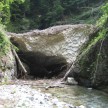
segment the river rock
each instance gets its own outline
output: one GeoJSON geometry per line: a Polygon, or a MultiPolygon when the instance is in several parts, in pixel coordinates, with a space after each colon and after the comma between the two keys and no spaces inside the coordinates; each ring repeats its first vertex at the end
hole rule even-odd
{"type": "Polygon", "coordinates": [[[68,77],[66,82],[68,83],[66,84],[73,85],[77,85],[78,83],[78,81],[77,83],[73,77],[68,77]]]}
{"type": "Polygon", "coordinates": [[[73,105],[63,102],[58,99],[50,94],[50,95],[51,96],[47,95],[47,93],[42,93],[42,92],[32,88],[31,86],[27,86],[20,84],[22,85],[17,84],[19,85],[4,85],[0,86],[0,108],[76,108],[73,105]]]}
{"type": "Polygon", "coordinates": [[[79,108],[87,108],[85,106],[81,105],[80,104],[79,108]]]}

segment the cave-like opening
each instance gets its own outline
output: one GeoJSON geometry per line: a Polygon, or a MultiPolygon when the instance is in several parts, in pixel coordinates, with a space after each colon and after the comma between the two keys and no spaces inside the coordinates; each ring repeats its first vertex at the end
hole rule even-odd
{"type": "MultiPolygon", "coordinates": [[[[63,74],[61,73],[65,73],[64,72],[67,68],[67,64],[66,59],[61,56],[48,56],[42,53],[38,52],[18,52],[18,55],[23,63],[26,64],[26,68],[28,67],[29,69],[27,74],[34,77],[35,78],[45,78],[43,77],[49,78],[56,77],[61,74],[62,77],[63,74]]],[[[20,74],[19,79],[21,76],[20,74]]]]}

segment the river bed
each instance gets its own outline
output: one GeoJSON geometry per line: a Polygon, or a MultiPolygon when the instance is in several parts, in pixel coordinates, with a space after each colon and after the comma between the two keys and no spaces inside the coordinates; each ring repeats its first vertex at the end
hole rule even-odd
{"type": "Polygon", "coordinates": [[[60,99],[60,100],[70,104],[74,104],[72,105],[77,106],[83,105],[87,107],[88,108],[108,108],[108,94],[104,93],[100,91],[94,90],[92,90],[78,86],[69,86],[71,87],[57,88],[51,88],[47,90],[44,90],[44,92],[46,92],[50,93],[54,96],[55,96],[60,99]]]}
{"type": "Polygon", "coordinates": [[[38,105],[38,108],[108,108],[108,94],[104,92],[97,90],[95,90],[91,88],[87,88],[76,85],[68,85],[62,84],[59,82],[61,81],[56,79],[52,80],[43,79],[41,80],[17,80],[7,85],[1,85],[0,88],[0,104],[2,107],[0,106],[0,108],[5,108],[4,105],[7,108],[37,108],[38,105]],[[79,106],[77,107],[70,107],[70,105],[75,106],[79,106]],[[53,107],[53,106],[56,102],[56,107],[53,107]]]}
{"type": "MultiPolygon", "coordinates": [[[[71,86],[73,85],[63,85],[65,86],[56,87],[52,87],[47,89],[43,87],[35,86],[32,87],[35,88],[45,93],[51,93],[52,95],[52,96],[56,97],[62,101],[67,102],[65,103],[71,104],[75,106],[80,106],[82,105],[86,107],[87,108],[108,108],[108,94],[104,92],[90,88],[87,88],[75,85],[71,86]]],[[[45,85],[49,84],[44,82],[44,85],[47,84],[45,85]]],[[[53,83],[50,85],[54,85],[53,83]]]]}

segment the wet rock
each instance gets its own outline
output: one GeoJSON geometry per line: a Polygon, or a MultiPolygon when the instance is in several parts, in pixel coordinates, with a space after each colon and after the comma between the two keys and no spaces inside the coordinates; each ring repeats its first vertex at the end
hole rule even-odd
{"type": "Polygon", "coordinates": [[[72,77],[68,77],[66,83],[70,85],[77,85],[78,83],[79,82],[75,81],[76,80],[72,77]]]}
{"type": "Polygon", "coordinates": [[[80,104],[79,108],[87,108],[85,106],[81,105],[80,104]]]}

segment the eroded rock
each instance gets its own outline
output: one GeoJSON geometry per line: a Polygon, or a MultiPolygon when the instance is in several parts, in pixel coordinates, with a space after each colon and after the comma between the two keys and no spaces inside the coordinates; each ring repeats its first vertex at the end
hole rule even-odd
{"type": "Polygon", "coordinates": [[[95,30],[95,27],[92,25],[80,24],[78,25],[64,25],[56,26],[43,30],[35,30],[25,33],[20,34],[12,33],[7,33],[10,35],[12,43],[17,46],[20,50],[20,52],[24,55],[23,57],[24,59],[27,55],[27,53],[31,52],[32,54],[29,54],[29,55],[25,61],[28,59],[31,59],[29,60],[28,61],[31,65],[32,63],[32,67],[31,71],[35,74],[37,75],[39,71],[39,67],[44,70],[42,70],[39,72],[43,74],[47,73],[47,76],[50,72],[51,74],[55,73],[59,73],[62,69],[63,72],[62,68],[65,67],[66,70],[67,65],[75,61],[80,49],[85,42],[89,39],[89,35],[95,30]],[[33,54],[33,53],[35,53],[34,60],[32,56],[33,54]],[[40,53],[40,55],[36,55],[39,53],[40,53]],[[37,66],[38,68],[37,70],[36,68],[37,66]],[[34,63],[31,62],[35,61],[34,62],[34,63]],[[41,64],[38,63],[42,62],[41,63],[41,64]],[[57,67],[59,68],[55,69],[57,67]],[[54,68],[54,72],[53,69],[53,67],[54,68]],[[34,67],[35,69],[33,70],[34,67]],[[31,58],[30,57],[31,55],[31,58]],[[49,69],[50,68],[52,69],[49,69]]]}
{"type": "Polygon", "coordinates": [[[12,33],[8,33],[11,37],[11,41],[23,52],[31,52],[29,51],[36,52],[40,52],[48,56],[52,56],[57,55],[55,56],[59,55],[64,57],[68,63],[70,63],[74,61],[79,52],[79,50],[85,41],[87,41],[89,35],[94,31],[95,27],[92,25],[80,24],[78,25],[64,25],[52,27],[44,30],[33,30],[33,31],[21,34],[12,33]]]}

